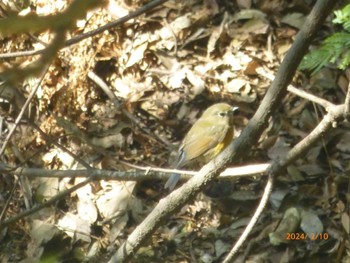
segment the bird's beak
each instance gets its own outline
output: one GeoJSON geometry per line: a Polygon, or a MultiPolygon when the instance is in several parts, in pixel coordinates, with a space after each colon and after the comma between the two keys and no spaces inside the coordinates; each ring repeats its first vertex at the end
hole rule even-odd
{"type": "Polygon", "coordinates": [[[233,107],[229,110],[228,114],[231,114],[229,115],[234,116],[237,112],[239,108],[240,107],[233,107]]]}
{"type": "Polygon", "coordinates": [[[238,111],[239,107],[235,107],[237,106],[233,107],[232,107],[230,111],[231,114],[233,115],[238,111]]]}
{"type": "Polygon", "coordinates": [[[231,111],[234,112],[238,110],[240,108],[238,107],[234,106],[236,107],[232,107],[231,111]]]}

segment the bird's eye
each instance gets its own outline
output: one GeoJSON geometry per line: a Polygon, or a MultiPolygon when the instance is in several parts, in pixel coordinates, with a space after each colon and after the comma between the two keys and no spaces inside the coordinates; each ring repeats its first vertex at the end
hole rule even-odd
{"type": "Polygon", "coordinates": [[[220,112],[218,114],[220,117],[224,117],[228,114],[225,112],[220,112]]]}

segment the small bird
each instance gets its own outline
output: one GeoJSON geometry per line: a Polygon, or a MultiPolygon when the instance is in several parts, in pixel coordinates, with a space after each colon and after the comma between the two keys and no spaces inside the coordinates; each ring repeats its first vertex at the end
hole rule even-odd
{"type": "MultiPolygon", "coordinates": [[[[194,160],[199,161],[208,162],[218,155],[221,152],[229,145],[233,138],[234,131],[233,124],[233,114],[238,108],[225,103],[217,103],[206,109],[202,115],[193,125],[185,137],[179,149],[177,162],[174,169],[178,169],[183,167],[194,160]]],[[[172,174],[166,183],[164,187],[172,192],[180,178],[180,174],[172,174]]]]}

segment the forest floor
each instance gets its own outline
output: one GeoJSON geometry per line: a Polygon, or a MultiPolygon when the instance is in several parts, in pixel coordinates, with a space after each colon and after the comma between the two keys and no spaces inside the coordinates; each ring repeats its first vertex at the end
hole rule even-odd
{"type": "MultiPolygon", "coordinates": [[[[182,138],[207,107],[217,102],[224,102],[241,107],[235,122],[235,133],[237,137],[258,107],[281,63],[313,6],[314,1],[253,1],[248,0],[226,1],[169,1],[147,13],[59,51],[47,71],[26,113],[8,143],[0,164],[9,167],[36,168],[41,171],[59,170],[63,171],[85,169],[87,164],[95,168],[125,172],[133,170],[133,166],[171,168],[182,138]]],[[[291,165],[277,178],[269,202],[258,223],[237,255],[236,262],[350,262],[349,222],[350,182],[349,178],[350,132],[347,127],[338,127],[313,146],[305,156],[291,165]]],[[[165,180],[151,179],[136,182],[101,179],[93,181],[47,206],[6,226],[0,232],[0,262],[105,262],[110,255],[168,192],[164,188],[165,180]]],[[[256,209],[266,183],[266,176],[243,177],[209,187],[160,226],[146,245],[139,249],[131,262],[221,262],[240,235],[256,209]]],[[[232,160],[232,166],[238,166],[265,163],[281,158],[319,123],[326,112],[322,107],[288,92],[259,141],[242,160],[232,160]]],[[[57,177],[39,177],[34,169],[28,177],[6,174],[2,169],[0,182],[1,220],[11,218],[57,196],[60,192],[82,183],[87,178],[57,177]]],[[[350,70],[342,71],[328,65],[314,74],[298,71],[291,84],[336,104],[343,102],[348,89],[350,70]]],[[[144,5],[146,1],[111,1],[106,6],[91,10],[68,31],[67,39],[100,27],[123,16],[144,5]]],[[[17,34],[4,37],[0,43],[0,53],[18,52],[42,48],[55,37],[51,30],[38,33],[17,34]]],[[[35,85],[35,77],[27,77],[17,85],[19,95],[9,104],[2,101],[0,109],[1,123],[1,142],[5,140],[24,101],[35,85]]],[[[29,0],[30,5],[24,0],[18,9],[0,4],[2,16],[19,13],[23,15],[34,13],[42,16],[61,13],[72,1],[29,0]]],[[[19,56],[1,60],[0,70],[29,67],[39,56],[19,56]]],[[[330,17],[318,33],[311,48],[317,48],[323,39],[335,30],[330,17]]]]}

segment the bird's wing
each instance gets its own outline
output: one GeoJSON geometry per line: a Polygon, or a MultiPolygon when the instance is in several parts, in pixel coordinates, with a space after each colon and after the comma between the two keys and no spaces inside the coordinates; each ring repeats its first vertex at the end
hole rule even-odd
{"type": "Polygon", "coordinates": [[[185,163],[200,156],[209,150],[215,147],[216,145],[224,140],[228,128],[227,125],[221,127],[217,125],[217,123],[211,121],[203,120],[198,120],[193,126],[188,133],[185,138],[180,148],[180,155],[186,154],[178,161],[185,165],[185,163]]]}

